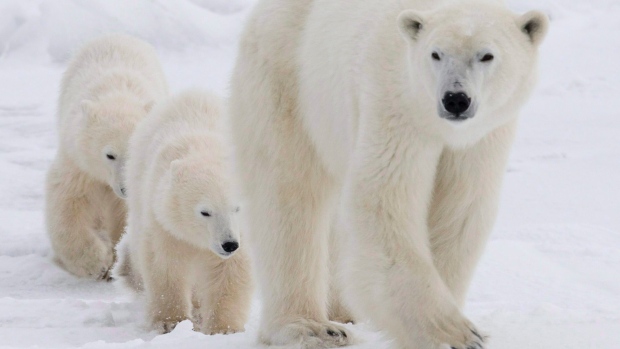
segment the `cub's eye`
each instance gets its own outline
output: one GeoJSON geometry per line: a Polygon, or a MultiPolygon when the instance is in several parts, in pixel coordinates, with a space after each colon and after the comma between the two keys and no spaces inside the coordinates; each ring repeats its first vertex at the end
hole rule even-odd
{"type": "Polygon", "coordinates": [[[106,157],[111,160],[115,160],[116,158],[114,155],[110,154],[106,154],[106,157]]]}
{"type": "Polygon", "coordinates": [[[495,57],[491,54],[486,54],[479,60],[482,62],[488,62],[493,60],[494,58],[495,57]]]}
{"type": "Polygon", "coordinates": [[[236,214],[237,213],[240,211],[240,207],[236,207],[235,210],[236,214]]]}
{"type": "Polygon", "coordinates": [[[201,211],[201,215],[206,217],[210,217],[211,215],[211,213],[207,211],[201,211]]]}
{"type": "Polygon", "coordinates": [[[433,52],[432,54],[432,58],[437,61],[440,61],[441,59],[438,53],[437,52],[433,52]]]}

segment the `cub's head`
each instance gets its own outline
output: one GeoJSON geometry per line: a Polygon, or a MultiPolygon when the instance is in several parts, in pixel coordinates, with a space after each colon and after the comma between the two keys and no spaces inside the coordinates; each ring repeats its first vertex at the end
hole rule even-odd
{"type": "Polygon", "coordinates": [[[144,103],[133,98],[122,94],[103,96],[96,101],[86,100],[82,101],[80,106],[82,127],[77,143],[82,160],[95,177],[107,183],[119,197],[125,198],[127,194],[125,187],[124,169],[129,139],[138,122],[151,110],[152,104],[144,105],[144,103]]]}
{"type": "Polygon", "coordinates": [[[547,33],[548,19],[543,13],[533,11],[519,16],[497,5],[482,3],[473,5],[467,4],[455,5],[430,12],[404,10],[397,19],[400,31],[406,42],[408,55],[409,77],[417,86],[416,94],[420,89],[426,92],[425,96],[435,103],[438,117],[448,120],[452,124],[467,124],[476,120],[488,124],[498,125],[506,121],[499,118],[510,118],[503,111],[515,112],[528,96],[536,80],[537,49],[547,33]]]}
{"type": "Polygon", "coordinates": [[[157,192],[158,199],[154,204],[157,219],[165,228],[179,239],[199,248],[209,249],[222,258],[229,258],[240,246],[239,217],[240,206],[236,199],[230,184],[230,178],[226,175],[221,162],[201,155],[172,161],[167,173],[161,180],[157,192]]]}

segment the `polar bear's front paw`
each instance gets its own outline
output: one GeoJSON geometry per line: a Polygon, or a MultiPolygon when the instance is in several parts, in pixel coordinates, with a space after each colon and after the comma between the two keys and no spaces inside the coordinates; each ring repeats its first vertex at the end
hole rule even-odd
{"type": "Polygon", "coordinates": [[[157,321],[153,322],[152,328],[156,331],[161,334],[166,334],[172,332],[176,326],[177,326],[180,321],[174,320],[160,320],[162,321],[157,321]]]}
{"type": "Polygon", "coordinates": [[[114,251],[111,247],[101,241],[95,240],[89,245],[76,250],[75,255],[62,256],[59,258],[63,266],[70,272],[80,277],[84,277],[98,280],[111,281],[111,271],[114,261],[114,251]]]}
{"type": "Polygon", "coordinates": [[[303,319],[285,324],[270,333],[265,333],[261,336],[266,345],[292,345],[296,348],[304,349],[309,348],[329,348],[346,346],[352,343],[352,336],[344,327],[327,322],[326,323],[303,319]]]}
{"type": "Polygon", "coordinates": [[[470,321],[460,316],[455,316],[457,317],[437,321],[434,323],[432,336],[435,343],[444,343],[449,345],[451,349],[484,349],[487,337],[478,330],[475,327],[470,321]]]}
{"type": "Polygon", "coordinates": [[[95,245],[84,258],[84,269],[88,276],[97,280],[110,281],[111,279],[111,271],[114,261],[114,252],[112,248],[103,243],[95,245]]]}
{"type": "Polygon", "coordinates": [[[112,281],[113,279],[111,275],[111,267],[105,267],[100,270],[100,273],[99,276],[95,279],[99,280],[106,281],[112,281]]]}
{"type": "Polygon", "coordinates": [[[460,345],[452,344],[451,349],[485,349],[485,344],[487,337],[480,334],[474,329],[469,330],[473,336],[469,336],[469,338],[463,341],[460,345]]]}
{"type": "Polygon", "coordinates": [[[161,334],[166,334],[174,330],[177,325],[181,322],[187,320],[187,317],[180,314],[170,313],[163,311],[157,311],[154,316],[151,317],[151,328],[161,334]]]}

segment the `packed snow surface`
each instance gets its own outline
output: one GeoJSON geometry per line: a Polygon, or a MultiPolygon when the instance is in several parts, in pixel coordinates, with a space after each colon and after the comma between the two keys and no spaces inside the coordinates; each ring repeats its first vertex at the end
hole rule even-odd
{"type": "MultiPolygon", "coordinates": [[[[490,348],[509,349],[620,349],[620,76],[620,3],[616,0],[508,0],[511,7],[520,12],[539,7],[552,17],[552,28],[541,50],[541,82],[522,114],[520,131],[507,172],[498,222],[473,282],[465,313],[491,336],[490,348]]],[[[144,328],[141,302],[112,284],[78,279],[53,265],[43,222],[44,176],[56,150],[55,109],[60,77],[70,53],[84,40],[109,32],[124,32],[144,38],[157,47],[174,92],[190,86],[206,87],[227,95],[227,82],[234,60],[239,32],[254,0],[90,0],[0,0],[0,348],[258,348],[256,341],[260,303],[256,301],[245,334],[207,336],[192,331],[190,322],[181,323],[171,334],[158,335],[144,328]]],[[[348,325],[360,341],[354,348],[389,348],[389,343],[368,324],[348,325]]]]}

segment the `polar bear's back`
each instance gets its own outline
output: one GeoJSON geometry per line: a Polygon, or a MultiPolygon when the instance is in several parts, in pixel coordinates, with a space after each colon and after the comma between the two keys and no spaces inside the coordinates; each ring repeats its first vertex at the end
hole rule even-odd
{"type": "Polygon", "coordinates": [[[155,49],[148,43],[139,39],[127,35],[119,34],[114,34],[93,40],[85,44],[74,56],[70,70],[78,71],[95,67],[102,69],[108,69],[118,67],[123,67],[142,72],[147,73],[159,67],[159,63],[156,58],[157,56],[155,49]]]}
{"type": "MultiPolygon", "coordinates": [[[[216,95],[196,90],[190,90],[169,98],[157,104],[146,119],[136,128],[130,142],[130,158],[133,154],[137,160],[148,160],[148,156],[154,156],[156,150],[166,146],[181,135],[196,132],[205,132],[218,130],[222,121],[221,116],[224,112],[222,103],[216,95]]],[[[131,161],[142,168],[138,161],[131,161]]]]}
{"type": "Polygon", "coordinates": [[[130,141],[127,169],[127,176],[130,205],[132,205],[132,191],[139,191],[137,201],[144,201],[144,195],[150,195],[154,189],[151,182],[157,179],[169,166],[169,162],[175,158],[184,156],[183,152],[187,150],[183,143],[195,143],[193,148],[198,148],[202,145],[196,142],[201,138],[195,135],[202,135],[217,134],[221,128],[223,106],[219,98],[213,94],[195,90],[191,90],[170,98],[157,104],[146,118],[139,125],[134,132],[130,141]],[[175,146],[178,150],[174,152],[175,146]]]}
{"type": "Polygon", "coordinates": [[[66,114],[73,105],[84,98],[88,98],[88,86],[98,81],[102,76],[113,71],[130,73],[145,79],[148,83],[148,88],[158,94],[165,94],[167,90],[167,84],[155,50],[151,45],[139,39],[127,35],[115,34],[90,41],[80,48],[74,56],[63,76],[59,105],[60,117],[66,114]]]}
{"type": "Polygon", "coordinates": [[[190,128],[196,128],[217,129],[222,119],[221,117],[224,112],[224,107],[219,97],[212,93],[196,89],[192,90],[188,90],[170,98],[165,102],[161,104],[159,110],[155,113],[156,117],[149,121],[158,125],[158,129],[153,131],[157,134],[168,135],[174,133],[161,127],[190,128]]]}

